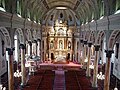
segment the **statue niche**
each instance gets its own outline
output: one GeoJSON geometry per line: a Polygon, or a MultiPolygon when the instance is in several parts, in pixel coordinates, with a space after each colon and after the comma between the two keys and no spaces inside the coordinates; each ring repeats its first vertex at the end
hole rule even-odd
{"type": "Polygon", "coordinates": [[[61,39],[59,42],[59,49],[63,49],[63,41],[61,39]]]}

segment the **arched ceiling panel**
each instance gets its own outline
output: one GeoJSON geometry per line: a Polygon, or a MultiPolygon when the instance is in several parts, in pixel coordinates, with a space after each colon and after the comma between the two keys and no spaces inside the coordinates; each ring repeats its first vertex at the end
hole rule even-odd
{"type": "Polygon", "coordinates": [[[33,15],[34,14],[39,14],[36,16],[38,16],[40,20],[44,17],[45,14],[49,12],[49,10],[50,10],[59,6],[59,7],[62,6],[66,7],[72,10],[77,14],[75,15],[80,15],[76,17],[79,17],[80,20],[82,18],[87,19],[84,17],[89,17],[87,18],[91,17],[92,12],[89,11],[92,11],[99,12],[98,7],[98,3],[97,5],[98,1],[97,3],[98,0],[24,0],[26,6],[31,10],[32,10],[33,15]]]}

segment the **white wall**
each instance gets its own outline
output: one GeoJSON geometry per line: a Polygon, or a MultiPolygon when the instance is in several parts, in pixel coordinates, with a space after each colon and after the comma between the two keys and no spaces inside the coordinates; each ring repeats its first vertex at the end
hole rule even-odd
{"type": "Polygon", "coordinates": [[[6,65],[6,61],[5,56],[6,55],[2,56],[2,42],[1,42],[3,37],[2,36],[1,32],[0,34],[0,76],[4,74],[7,70],[6,65]]]}
{"type": "Polygon", "coordinates": [[[118,42],[119,42],[119,50],[118,59],[115,58],[114,63],[113,69],[113,73],[119,80],[120,78],[120,38],[118,42]]]}

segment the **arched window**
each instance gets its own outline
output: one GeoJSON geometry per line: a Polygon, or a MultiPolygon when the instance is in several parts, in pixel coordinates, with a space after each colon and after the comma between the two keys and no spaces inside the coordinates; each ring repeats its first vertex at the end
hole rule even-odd
{"type": "Polygon", "coordinates": [[[100,17],[104,16],[104,3],[105,2],[101,1],[100,8],[100,17]]]}
{"type": "Polygon", "coordinates": [[[5,0],[0,0],[0,10],[5,12],[6,11],[5,8],[5,0]]]}
{"type": "Polygon", "coordinates": [[[53,16],[52,14],[50,20],[52,21],[53,20],[53,16]]]}
{"type": "Polygon", "coordinates": [[[28,8],[27,10],[27,18],[31,19],[30,18],[30,12],[28,8]]]}
{"type": "Polygon", "coordinates": [[[118,60],[119,50],[119,43],[116,43],[116,47],[115,56],[118,60]]]}
{"type": "Polygon", "coordinates": [[[17,0],[17,14],[21,15],[21,5],[20,0],[17,0]]]}
{"type": "Polygon", "coordinates": [[[115,14],[116,14],[120,13],[120,0],[116,0],[116,10],[115,14]]]}
{"type": "Polygon", "coordinates": [[[60,14],[60,18],[63,18],[63,14],[61,12],[60,14]]]}
{"type": "Polygon", "coordinates": [[[69,20],[72,21],[72,18],[70,14],[69,16],[69,20]]]}

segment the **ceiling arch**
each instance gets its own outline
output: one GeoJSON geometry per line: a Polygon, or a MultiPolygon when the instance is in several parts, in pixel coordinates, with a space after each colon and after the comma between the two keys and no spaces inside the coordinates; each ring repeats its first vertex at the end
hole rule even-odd
{"type": "MultiPolygon", "coordinates": [[[[82,18],[81,22],[82,21],[86,22],[87,21],[86,19],[88,19],[88,21],[90,21],[92,14],[93,13],[99,13],[98,5],[98,1],[100,0],[24,0],[25,4],[32,12],[32,14],[36,14],[36,15],[40,20],[43,19],[43,18],[47,12],[48,13],[51,9],[53,9],[57,7],[61,7],[59,6],[64,7],[66,7],[70,9],[75,13],[76,13],[77,16],[78,14],[77,18],[78,16],[80,20],[82,18]]],[[[94,16],[96,15],[97,18],[99,16],[96,14],[94,16]]]]}

